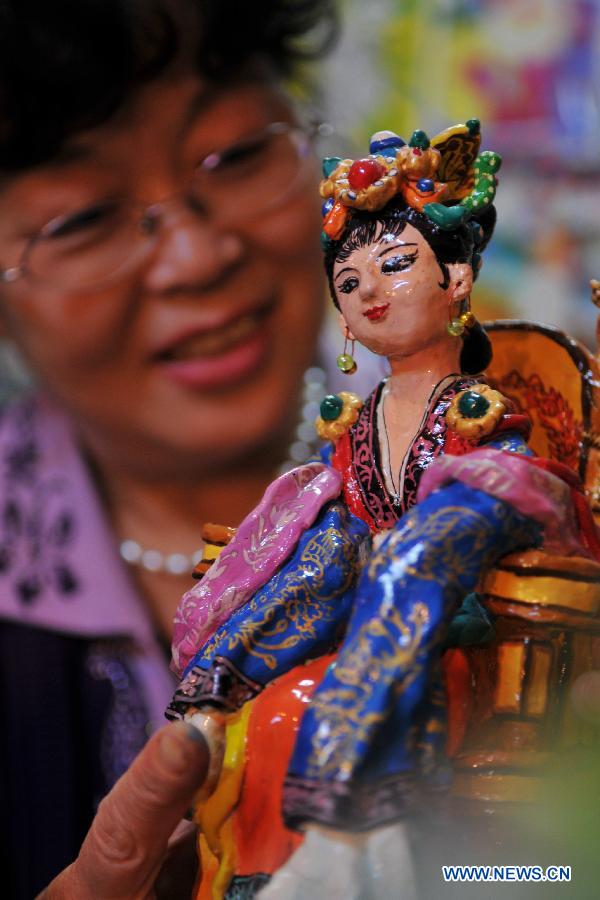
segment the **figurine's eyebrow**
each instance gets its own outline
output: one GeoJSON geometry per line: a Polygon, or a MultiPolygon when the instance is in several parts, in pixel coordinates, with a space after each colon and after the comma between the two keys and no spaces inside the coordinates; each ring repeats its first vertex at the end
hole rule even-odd
{"type": "Polygon", "coordinates": [[[392,251],[396,251],[402,248],[407,247],[418,247],[418,243],[407,243],[401,242],[403,243],[396,244],[383,250],[382,252],[378,254],[377,259],[379,259],[386,254],[392,251]]]}
{"type": "Polygon", "coordinates": [[[346,272],[354,272],[359,271],[355,268],[351,267],[345,267],[345,268],[339,271],[335,276],[335,280],[336,280],[342,275],[346,272]]]}

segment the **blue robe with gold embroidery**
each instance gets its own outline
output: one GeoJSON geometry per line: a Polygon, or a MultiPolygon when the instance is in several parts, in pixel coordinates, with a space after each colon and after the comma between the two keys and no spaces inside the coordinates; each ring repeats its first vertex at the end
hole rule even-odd
{"type": "MultiPolygon", "coordinates": [[[[420,778],[436,779],[440,773],[443,702],[439,672],[440,655],[449,624],[465,595],[474,590],[482,572],[504,554],[540,543],[540,527],[506,503],[456,482],[433,493],[422,503],[414,506],[419,476],[444,448],[446,411],[453,396],[467,384],[456,377],[432,396],[428,415],[412,445],[403,496],[391,499],[381,475],[375,419],[378,391],[367,402],[352,432],[357,477],[365,504],[382,531],[373,548],[370,528],[348,509],[341,498],[327,503],[312,526],[306,530],[287,563],[220,627],[189,664],[170,711],[179,715],[189,706],[212,705],[225,710],[237,709],[274,679],[306,661],[339,648],[337,659],[329,668],[302,719],[285,786],[284,818],[292,828],[311,820],[348,829],[364,830],[406,815],[420,778]]],[[[527,452],[520,435],[507,433],[502,438],[501,448],[527,452]]],[[[325,463],[331,460],[331,449],[323,453],[325,463]]]]}

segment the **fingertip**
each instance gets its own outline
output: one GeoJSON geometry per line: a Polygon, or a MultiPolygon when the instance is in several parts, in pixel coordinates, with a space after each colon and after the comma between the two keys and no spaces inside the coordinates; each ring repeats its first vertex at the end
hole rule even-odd
{"type": "Polygon", "coordinates": [[[209,749],[207,740],[205,735],[199,728],[194,725],[192,721],[177,722],[176,724],[181,726],[185,729],[188,739],[200,745],[208,752],[209,749]]]}
{"type": "Polygon", "coordinates": [[[85,841],[75,867],[82,885],[87,887],[72,897],[150,897],[147,889],[163,858],[171,834],[188,807],[194,794],[205,782],[209,765],[209,753],[206,741],[185,723],[168,724],[153,736],[130,767],[100,804],[97,815],[85,841]]]}
{"type": "Polygon", "coordinates": [[[205,774],[209,763],[209,748],[206,740],[201,732],[192,725],[182,722],[177,722],[165,727],[158,736],[159,744],[158,748],[160,761],[174,774],[190,772],[190,767],[198,770],[198,775],[205,774]]]}

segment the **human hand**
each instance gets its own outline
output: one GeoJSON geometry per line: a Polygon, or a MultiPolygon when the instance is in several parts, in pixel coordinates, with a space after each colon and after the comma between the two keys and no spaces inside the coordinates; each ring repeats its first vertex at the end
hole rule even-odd
{"type": "Polygon", "coordinates": [[[168,851],[170,839],[192,801],[195,791],[202,786],[209,766],[209,750],[204,736],[193,726],[179,722],[165,727],[152,737],[131,766],[101,803],[77,859],[57,876],[39,896],[37,900],[99,900],[144,900],[155,896],[155,885],[168,851]]]}

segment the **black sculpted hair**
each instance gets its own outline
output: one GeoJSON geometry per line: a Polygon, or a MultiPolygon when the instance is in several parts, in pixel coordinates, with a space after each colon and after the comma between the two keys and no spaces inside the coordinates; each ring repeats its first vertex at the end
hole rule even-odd
{"type": "MultiPolygon", "coordinates": [[[[440,288],[447,288],[450,282],[448,266],[455,263],[474,264],[476,254],[482,253],[492,236],[496,220],[495,207],[490,206],[470,222],[450,231],[444,230],[431,221],[425,214],[407,205],[401,197],[396,197],[381,210],[372,213],[360,211],[353,212],[339,240],[330,242],[325,250],[325,266],[330,293],[335,305],[339,309],[333,278],[335,261],[346,261],[353,251],[380,239],[385,234],[399,236],[408,224],[416,228],[431,247],[441,270],[440,288]]],[[[476,374],[488,367],[492,357],[491,342],[478,321],[475,326],[464,334],[460,361],[463,373],[476,374]]],[[[478,275],[474,265],[474,278],[478,275]]]]}
{"type": "Polygon", "coordinates": [[[0,0],[0,169],[17,171],[52,159],[69,136],[105,121],[137,86],[159,75],[177,56],[184,42],[202,76],[216,83],[235,76],[248,61],[263,59],[276,74],[288,75],[299,61],[316,57],[327,49],[338,31],[334,0],[227,0],[36,0],[0,0]]]}

